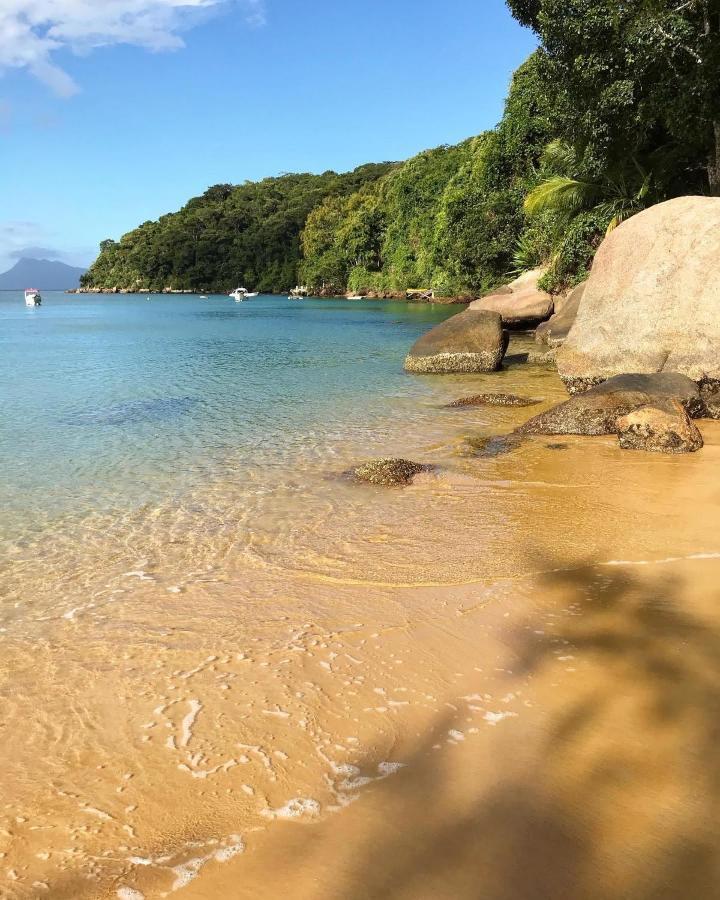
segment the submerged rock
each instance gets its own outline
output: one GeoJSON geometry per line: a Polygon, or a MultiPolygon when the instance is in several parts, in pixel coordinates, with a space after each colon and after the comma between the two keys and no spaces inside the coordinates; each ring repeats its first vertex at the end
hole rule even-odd
{"type": "Polygon", "coordinates": [[[628,371],[641,373],[678,372],[698,382],[720,381],[720,197],[682,197],[651,207],[624,222],[606,237],[596,255],[574,326],[558,354],[558,371],[571,392],[580,391],[603,380],[628,371]]]}
{"type": "Polygon", "coordinates": [[[382,458],[370,461],[354,469],[349,473],[355,480],[365,482],[370,484],[391,486],[411,484],[415,475],[432,470],[433,466],[420,464],[401,458],[382,458]]]}
{"type": "Polygon", "coordinates": [[[498,369],[507,348],[507,334],[503,331],[501,317],[497,313],[467,310],[448,319],[425,334],[414,344],[405,360],[405,369],[410,372],[440,374],[490,372],[498,369]]]}
{"type": "Polygon", "coordinates": [[[703,439],[695,424],[691,421],[682,405],[676,400],[640,408],[617,420],[618,437],[621,448],[674,454],[695,452],[703,447],[703,439]]]}
{"type": "Polygon", "coordinates": [[[476,395],[460,398],[448,404],[448,408],[456,408],[486,406],[521,407],[525,407],[538,404],[540,401],[535,399],[522,397],[516,395],[500,393],[484,393],[476,395]]]}
{"type": "Polygon", "coordinates": [[[603,435],[617,433],[617,419],[638,409],[658,403],[677,401],[688,414],[696,417],[702,414],[703,406],[698,386],[691,379],[676,373],[659,373],[654,375],[623,375],[615,377],[544,412],[525,423],[516,430],[521,434],[535,434],[554,435],[558,434],[603,435]]]}
{"type": "Polygon", "coordinates": [[[552,296],[538,288],[538,281],[546,273],[542,268],[525,273],[509,284],[492,294],[477,300],[470,304],[470,310],[485,310],[499,313],[502,317],[503,324],[518,326],[532,324],[548,319],[553,313],[554,301],[552,296]]]}
{"type": "Polygon", "coordinates": [[[535,334],[535,339],[538,344],[551,348],[558,348],[564,343],[574,323],[588,282],[583,282],[572,291],[567,298],[561,301],[555,300],[555,312],[551,318],[537,327],[535,334]]]}
{"type": "Polygon", "coordinates": [[[498,435],[468,438],[466,442],[467,447],[472,455],[484,458],[492,458],[506,454],[516,449],[520,446],[522,439],[520,435],[516,433],[512,433],[504,435],[498,435]]]}

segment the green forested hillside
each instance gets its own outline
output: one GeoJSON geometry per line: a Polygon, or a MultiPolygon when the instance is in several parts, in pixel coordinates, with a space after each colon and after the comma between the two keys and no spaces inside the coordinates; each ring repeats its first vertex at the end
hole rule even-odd
{"type": "Polygon", "coordinates": [[[179,212],[141,226],[117,242],[107,241],[83,282],[88,287],[227,289],[241,283],[258,290],[286,290],[301,279],[317,292],[393,292],[429,286],[442,295],[479,294],[513,273],[543,264],[549,269],[544,286],[557,291],[585,277],[595,251],[608,229],[649,205],[680,194],[720,191],[720,0],[636,0],[507,0],[513,16],[537,33],[539,48],[513,77],[503,118],[495,129],[456,145],[426,151],[401,164],[368,165],[346,175],[290,175],[240,186],[216,185],[179,212]]]}
{"type": "Polygon", "coordinates": [[[300,276],[315,289],[393,292],[412,287],[431,287],[443,295],[473,294],[493,286],[513,269],[516,246],[526,223],[521,204],[536,180],[535,168],[550,137],[542,83],[538,76],[537,58],[533,57],[515,73],[503,120],[495,130],[455,146],[423,152],[348,198],[327,200],[309,216],[302,238],[304,255],[300,276]]]}
{"type": "Polygon", "coordinates": [[[164,216],[155,222],[147,222],[117,241],[104,241],[98,258],[83,279],[84,287],[161,289],[226,290],[243,284],[261,291],[286,290],[296,282],[300,250],[299,236],[309,213],[327,198],[347,196],[392,170],[392,163],[366,165],[342,176],[330,171],[321,175],[293,174],[238,186],[217,185],[191,201],[178,212],[164,216]]]}

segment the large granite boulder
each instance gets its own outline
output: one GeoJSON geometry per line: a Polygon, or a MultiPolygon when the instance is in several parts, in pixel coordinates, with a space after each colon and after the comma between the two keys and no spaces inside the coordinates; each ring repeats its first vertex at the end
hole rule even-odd
{"type": "Polygon", "coordinates": [[[603,435],[617,433],[617,420],[640,408],[675,401],[691,416],[696,417],[702,415],[704,408],[698,385],[686,376],[675,373],[660,373],[653,375],[621,375],[608,380],[536,416],[516,430],[522,434],[556,435],[563,434],[590,435],[603,435]]]}
{"type": "Polygon", "coordinates": [[[645,210],[620,225],[604,240],[597,253],[576,320],[557,358],[558,370],[571,394],[606,379],[627,371],[642,373],[679,372],[698,382],[720,381],[720,197],[681,197],[645,210]]]}
{"type": "Polygon", "coordinates": [[[673,400],[642,407],[617,420],[617,431],[621,448],[674,454],[695,452],[703,447],[703,439],[698,429],[690,419],[682,405],[677,400],[673,400]]]}
{"type": "Polygon", "coordinates": [[[574,324],[582,298],[584,294],[587,282],[578,285],[564,300],[555,300],[555,312],[548,321],[540,324],[537,328],[535,334],[535,339],[538,344],[552,348],[556,348],[562,345],[567,338],[570,330],[574,324]]]}
{"type": "Polygon", "coordinates": [[[538,288],[538,281],[546,272],[542,269],[537,269],[526,273],[495,293],[472,302],[469,309],[485,310],[499,313],[502,317],[503,324],[518,326],[535,324],[549,318],[553,313],[554,301],[552,296],[538,288]]]}
{"type": "Polygon", "coordinates": [[[478,310],[466,310],[448,319],[425,334],[414,344],[405,360],[405,369],[410,372],[444,374],[490,372],[499,368],[507,348],[507,335],[503,330],[501,316],[496,313],[478,310]]]}

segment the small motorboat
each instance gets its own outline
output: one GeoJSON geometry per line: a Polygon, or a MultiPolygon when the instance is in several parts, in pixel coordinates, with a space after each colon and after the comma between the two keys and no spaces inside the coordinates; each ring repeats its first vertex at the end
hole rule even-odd
{"type": "Polygon", "coordinates": [[[366,299],[361,295],[351,295],[346,297],[346,299],[356,301],[366,299]]]}
{"type": "Polygon", "coordinates": [[[245,288],[239,287],[228,295],[236,301],[234,302],[242,302],[247,299],[253,298],[259,296],[258,292],[252,293],[247,291],[245,288]]]}
{"type": "Polygon", "coordinates": [[[25,296],[25,304],[29,307],[37,307],[41,306],[42,298],[38,289],[30,288],[25,290],[24,294],[25,296]]]}
{"type": "Polygon", "coordinates": [[[201,295],[200,298],[202,300],[208,300],[208,296],[206,295],[201,295]]]}

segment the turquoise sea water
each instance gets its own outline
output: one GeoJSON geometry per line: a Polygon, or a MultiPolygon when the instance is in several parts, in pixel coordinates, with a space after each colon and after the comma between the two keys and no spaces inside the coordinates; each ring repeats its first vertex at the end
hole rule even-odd
{"type": "Polygon", "coordinates": [[[2,396],[0,460],[3,476],[0,488],[0,534],[8,539],[47,528],[66,515],[80,516],[93,510],[120,511],[183,494],[229,471],[241,478],[243,466],[299,466],[318,453],[331,452],[333,444],[356,440],[388,419],[388,404],[419,396],[423,381],[402,374],[402,359],[408,347],[425,330],[456,312],[456,308],[369,301],[290,300],[266,295],[239,305],[225,297],[173,296],[77,296],[47,292],[41,309],[26,309],[21,292],[0,293],[0,392],[2,396]]]}

